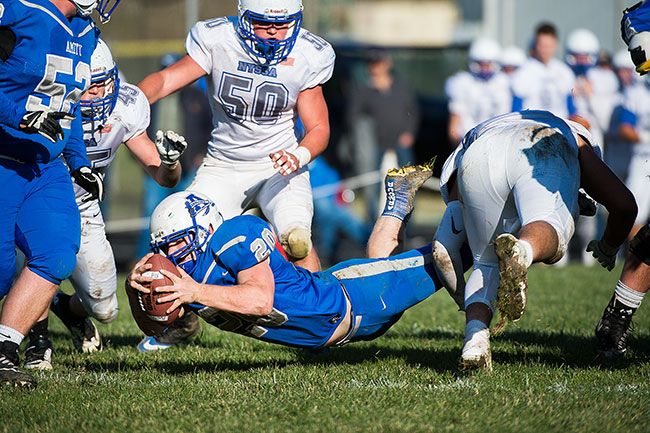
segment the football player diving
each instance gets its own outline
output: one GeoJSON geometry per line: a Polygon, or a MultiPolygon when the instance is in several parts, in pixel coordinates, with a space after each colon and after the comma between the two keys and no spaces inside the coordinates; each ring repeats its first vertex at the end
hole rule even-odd
{"type": "MultiPolygon", "coordinates": [[[[627,339],[630,331],[633,315],[640,306],[645,295],[650,289],[650,224],[646,224],[636,234],[629,244],[629,249],[621,276],[617,283],[612,297],[596,327],[595,333],[598,341],[598,350],[602,360],[616,360],[622,358],[627,350],[627,339]]],[[[646,56],[650,51],[650,2],[641,2],[624,11],[621,23],[622,35],[628,47],[637,71],[642,75],[650,71],[650,59],[646,56]]],[[[650,182],[646,177],[646,188],[650,186],[650,182]]],[[[644,164],[649,165],[650,161],[646,159],[644,164]]]]}
{"type": "MultiPolygon", "coordinates": [[[[94,170],[103,174],[114,159],[120,144],[124,143],[146,172],[162,186],[171,187],[179,183],[181,168],[178,160],[187,146],[183,137],[171,131],[158,131],[155,143],[146,134],[150,121],[150,108],[145,96],[138,88],[119,79],[118,70],[109,46],[100,38],[91,58],[91,85],[81,98],[81,111],[86,149],[94,170]]],[[[72,296],[59,292],[55,295],[51,308],[71,332],[75,347],[81,352],[89,353],[102,349],[102,339],[90,316],[103,323],[110,323],[118,316],[116,269],[112,249],[106,237],[104,222],[99,204],[102,194],[95,199],[74,181],[74,190],[81,217],[81,242],[76,265],[70,279],[75,290],[72,296]]],[[[47,370],[52,368],[52,345],[48,336],[48,315],[46,311],[29,333],[29,342],[26,349],[25,368],[47,370]]]]}
{"type": "MultiPolygon", "coordinates": [[[[176,264],[181,276],[177,277],[164,270],[163,274],[171,278],[174,284],[155,289],[166,294],[159,302],[174,301],[168,312],[177,308],[194,312],[211,325],[268,342],[295,347],[313,349],[342,345],[354,341],[374,339],[387,331],[407,309],[427,298],[441,287],[433,268],[430,245],[388,257],[398,244],[398,234],[405,220],[411,212],[416,191],[431,174],[431,166],[417,166],[391,172],[387,178],[395,192],[395,200],[388,200],[384,212],[377,222],[368,245],[369,258],[345,261],[325,271],[311,272],[288,261],[279,249],[276,237],[270,225],[259,218],[247,215],[224,220],[214,202],[202,194],[188,191],[171,195],[156,208],[151,219],[152,248],[176,264]]],[[[130,295],[132,312],[142,330],[151,336],[162,331],[162,326],[148,318],[142,310],[132,289],[147,293],[151,278],[144,275],[152,266],[146,263],[149,254],[138,262],[127,279],[127,291],[130,295]]]]}
{"type": "Polygon", "coordinates": [[[275,230],[285,251],[298,264],[314,271],[321,267],[311,241],[312,197],[307,164],[327,148],[330,133],[327,107],[321,87],[332,76],[335,55],[330,43],[301,27],[304,9],[301,0],[238,0],[238,17],[224,17],[198,22],[191,30],[186,41],[187,55],[173,65],[147,76],[139,85],[151,104],[207,75],[214,127],[206,158],[189,189],[203,194],[212,200],[227,220],[253,207],[259,207],[275,230]],[[305,136],[299,141],[294,131],[294,121],[299,116],[305,128],[305,136]]]}
{"type": "Polygon", "coordinates": [[[32,389],[36,384],[35,378],[19,369],[18,347],[27,333],[47,309],[60,283],[73,272],[80,240],[80,218],[73,191],[70,176],[95,199],[102,194],[102,176],[92,168],[85,149],[79,100],[91,81],[90,59],[96,45],[99,32],[90,16],[97,9],[102,21],[108,20],[120,0],[40,0],[24,1],[0,0],[0,58],[2,65],[0,72],[0,182],[8,193],[0,196],[0,298],[6,297],[0,317],[0,383],[32,389]],[[26,265],[14,282],[17,247],[26,255],[26,265]]]}

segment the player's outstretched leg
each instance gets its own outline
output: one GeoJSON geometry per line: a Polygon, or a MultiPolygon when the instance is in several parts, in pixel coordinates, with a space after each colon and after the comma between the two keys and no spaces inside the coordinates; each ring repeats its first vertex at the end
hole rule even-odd
{"type": "Polygon", "coordinates": [[[165,329],[159,337],[149,336],[144,337],[136,347],[141,352],[151,352],[164,350],[179,344],[187,342],[198,333],[200,326],[198,316],[192,312],[188,312],[173,322],[170,326],[165,329]]]}
{"type": "Polygon", "coordinates": [[[428,164],[405,166],[399,169],[393,169],[389,170],[384,181],[386,194],[386,203],[381,216],[388,216],[399,219],[401,221],[407,221],[413,210],[414,206],[415,196],[420,187],[432,176],[435,157],[428,164]]]}
{"type": "Polygon", "coordinates": [[[38,322],[33,326],[28,335],[28,344],[25,350],[25,359],[24,368],[34,370],[52,370],[52,362],[53,346],[49,338],[48,325],[48,317],[38,322]]]}
{"type": "Polygon", "coordinates": [[[495,329],[497,332],[503,329],[507,321],[516,321],[520,319],[526,307],[528,283],[527,280],[527,269],[532,261],[530,250],[523,247],[520,241],[514,236],[508,233],[504,233],[496,238],[495,243],[495,251],[499,261],[499,286],[496,304],[501,316],[501,320],[495,329]]]}
{"type": "Polygon", "coordinates": [[[100,351],[104,348],[101,337],[96,326],[89,317],[81,317],[70,310],[70,302],[71,296],[59,291],[55,296],[51,305],[51,309],[70,331],[72,335],[73,344],[77,350],[83,353],[90,353],[100,351]]]}

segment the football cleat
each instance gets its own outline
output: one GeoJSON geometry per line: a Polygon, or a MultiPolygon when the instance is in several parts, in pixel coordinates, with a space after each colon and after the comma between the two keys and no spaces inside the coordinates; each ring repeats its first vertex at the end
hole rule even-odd
{"type": "Polygon", "coordinates": [[[488,329],[484,329],[473,334],[471,338],[465,342],[463,348],[459,366],[462,371],[481,370],[488,372],[492,372],[492,361],[490,343],[490,333],[488,329]]]}
{"type": "Polygon", "coordinates": [[[91,353],[103,350],[103,345],[102,340],[97,328],[90,318],[87,317],[82,319],[72,314],[66,306],[69,302],[70,296],[60,292],[55,297],[50,308],[68,329],[71,333],[74,346],[79,352],[86,353],[91,353]]]}
{"type": "Polygon", "coordinates": [[[598,343],[598,351],[599,357],[609,360],[621,359],[625,354],[627,350],[627,339],[632,327],[632,319],[635,309],[622,304],[616,301],[615,297],[612,297],[601,318],[596,326],[595,333],[598,343]]]}
{"type": "Polygon", "coordinates": [[[164,350],[176,345],[187,342],[198,333],[200,326],[198,316],[192,312],[188,312],[183,316],[178,318],[168,327],[163,330],[162,335],[157,337],[147,336],[137,345],[137,349],[141,352],[150,352],[164,350]]]}
{"type": "Polygon", "coordinates": [[[496,305],[501,315],[500,321],[495,328],[495,332],[500,332],[504,328],[507,321],[516,321],[520,319],[524,312],[527,300],[527,267],[525,263],[524,253],[518,244],[518,239],[509,233],[505,233],[498,236],[495,241],[495,251],[499,261],[499,287],[497,295],[496,305]]]}
{"type": "Polygon", "coordinates": [[[20,388],[32,389],[36,387],[36,381],[34,377],[24,372],[16,366],[19,362],[18,349],[18,345],[8,341],[0,342],[0,384],[12,386],[20,388]]]}
{"type": "Polygon", "coordinates": [[[52,370],[52,361],[53,347],[51,342],[46,335],[39,335],[29,339],[29,343],[25,351],[25,359],[24,368],[32,370],[40,370],[44,371],[48,370],[52,370]]]}
{"type": "Polygon", "coordinates": [[[415,195],[420,188],[433,174],[434,157],[429,163],[421,165],[411,165],[389,170],[384,181],[386,196],[386,203],[382,215],[396,218],[402,221],[406,221],[409,219],[414,207],[415,195]]]}

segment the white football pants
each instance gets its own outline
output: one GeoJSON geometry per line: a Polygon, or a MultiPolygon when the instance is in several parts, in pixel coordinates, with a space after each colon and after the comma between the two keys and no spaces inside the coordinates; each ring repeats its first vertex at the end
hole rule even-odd
{"type": "Polygon", "coordinates": [[[248,209],[259,207],[264,215],[274,227],[279,238],[295,228],[302,228],[310,232],[313,215],[313,204],[308,168],[304,167],[288,176],[283,176],[274,168],[271,160],[260,162],[229,162],[216,159],[208,156],[198,170],[195,179],[188,189],[204,194],[216,203],[217,208],[225,219],[240,215],[248,209]]]}
{"type": "Polygon", "coordinates": [[[482,302],[490,307],[495,298],[498,285],[498,260],[492,242],[502,233],[517,234],[521,227],[535,221],[545,221],[556,229],[559,240],[558,256],[564,255],[566,246],[574,231],[574,218],[578,215],[577,196],[580,180],[577,145],[572,137],[568,140],[555,129],[534,125],[513,129],[510,124],[510,128],[493,128],[475,141],[463,152],[458,171],[458,187],[463,209],[463,217],[469,244],[473,254],[475,270],[469,278],[466,288],[465,306],[475,302],[482,302]]]}
{"type": "Polygon", "coordinates": [[[638,207],[638,212],[635,224],[640,225],[646,224],[650,218],[650,144],[639,144],[633,146],[633,155],[629,167],[629,173],[627,181],[627,186],[635,197],[638,207]]]}

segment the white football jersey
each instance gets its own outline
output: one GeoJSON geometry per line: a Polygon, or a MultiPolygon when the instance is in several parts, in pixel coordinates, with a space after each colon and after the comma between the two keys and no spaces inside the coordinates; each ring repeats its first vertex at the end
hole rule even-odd
{"type": "Polygon", "coordinates": [[[553,59],[546,65],[534,58],[529,58],[515,73],[512,82],[513,93],[523,101],[522,109],[543,110],[549,111],[560,117],[569,117],[567,98],[571,95],[575,80],[575,76],[569,67],[558,59],[553,59]]]}
{"type": "Polygon", "coordinates": [[[650,144],[649,137],[650,139],[650,104],[648,104],[648,98],[650,98],[650,83],[646,79],[626,88],[623,94],[623,107],[632,113],[636,116],[636,123],[635,128],[641,136],[641,141],[645,144],[650,144]]]}
{"type": "Polygon", "coordinates": [[[508,78],[503,73],[498,73],[488,80],[480,80],[467,71],[462,71],[449,78],[444,86],[449,102],[449,112],[459,116],[461,120],[461,132],[462,136],[481,122],[498,115],[510,112],[512,107],[512,95],[508,78]]]}
{"type": "MultiPolygon", "coordinates": [[[[121,81],[117,101],[114,109],[101,131],[91,131],[92,123],[83,122],[84,136],[88,157],[93,167],[101,170],[109,166],[114,159],[118,148],[121,144],[146,131],[150,122],[150,108],[147,98],[138,87],[121,81]]],[[[87,192],[82,188],[74,183],[75,195],[78,201],[87,192]]]]}
{"type": "Polygon", "coordinates": [[[209,77],[209,89],[214,127],[208,149],[208,156],[227,161],[267,161],[271,153],[281,150],[293,150],[299,145],[294,130],[294,123],[297,116],[295,105],[301,91],[318,86],[329,80],[333,71],[335,55],[331,45],[323,39],[301,28],[297,40],[288,58],[279,65],[262,67],[249,56],[236,32],[236,20],[223,17],[197,23],[191,30],[186,41],[186,50],[190,57],[205,70],[209,77]]]}
{"type": "Polygon", "coordinates": [[[583,137],[594,149],[600,155],[598,143],[593,137],[590,132],[579,124],[562,119],[547,111],[537,110],[529,110],[520,112],[514,112],[492,118],[478,125],[465,135],[460,145],[446,160],[440,176],[440,188],[443,201],[448,202],[449,187],[448,183],[452,176],[459,166],[465,150],[480,137],[486,134],[496,134],[500,131],[511,131],[533,127],[541,124],[556,129],[566,137],[571,138],[569,142],[577,148],[578,135],[583,137]]]}

